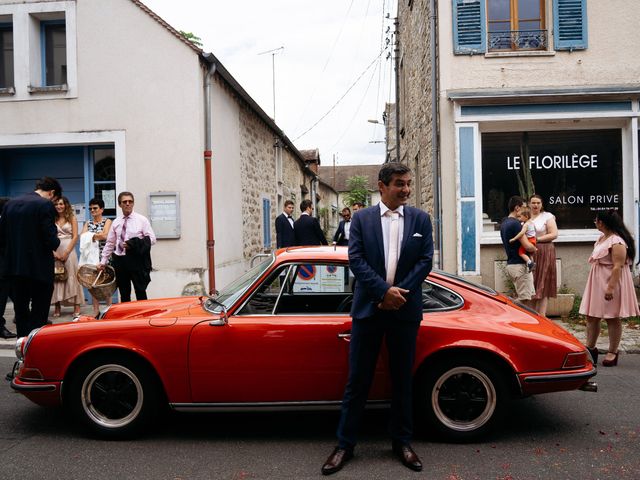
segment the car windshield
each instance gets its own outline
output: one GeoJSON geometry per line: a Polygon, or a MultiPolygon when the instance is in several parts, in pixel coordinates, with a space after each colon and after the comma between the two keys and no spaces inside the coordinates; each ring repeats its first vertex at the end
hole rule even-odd
{"type": "Polygon", "coordinates": [[[275,255],[271,255],[263,261],[249,270],[240,277],[224,288],[216,297],[214,302],[209,299],[203,304],[206,311],[213,312],[219,312],[222,308],[219,304],[223,305],[228,309],[242,296],[258,277],[260,277],[275,260],[275,255]]]}

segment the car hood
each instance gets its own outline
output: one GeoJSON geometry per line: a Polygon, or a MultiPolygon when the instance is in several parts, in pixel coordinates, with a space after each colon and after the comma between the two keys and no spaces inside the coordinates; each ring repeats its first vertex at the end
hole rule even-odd
{"type": "MultiPolygon", "coordinates": [[[[170,318],[183,317],[188,315],[191,308],[196,307],[201,309],[201,297],[186,297],[168,298],[129,302],[112,305],[100,320],[110,320],[144,318],[144,319],[155,318],[170,318]]],[[[80,317],[79,321],[89,321],[94,320],[92,317],[80,317]]]]}

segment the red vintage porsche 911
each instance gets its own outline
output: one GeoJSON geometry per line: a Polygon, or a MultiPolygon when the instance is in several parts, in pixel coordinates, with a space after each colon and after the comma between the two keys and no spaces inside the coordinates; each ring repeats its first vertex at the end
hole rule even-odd
{"type": "MultiPolygon", "coordinates": [[[[80,317],[77,321],[42,327],[16,342],[17,357],[12,388],[40,405],[65,407],[94,434],[110,437],[129,436],[140,431],[166,406],[179,411],[286,409],[339,407],[347,376],[351,320],[349,316],[353,284],[345,247],[300,247],[277,251],[213,297],[186,297],[132,302],[113,306],[98,318],[80,317]]],[[[450,441],[466,441],[480,438],[497,424],[511,399],[541,393],[581,389],[594,390],[595,367],[586,348],[564,329],[491,289],[443,272],[433,272],[422,284],[424,315],[420,329],[414,370],[416,415],[420,425],[450,441]]],[[[387,404],[390,398],[390,384],[383,350],[368,401],[373,407],[387,404]]]]}

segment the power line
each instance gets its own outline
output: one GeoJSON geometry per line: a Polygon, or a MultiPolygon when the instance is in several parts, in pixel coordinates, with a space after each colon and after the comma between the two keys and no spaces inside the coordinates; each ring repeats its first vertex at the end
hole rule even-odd
{"type": "Polygon", "coordinates": [[[358,77],[345,92],[327,112],[323,115],[310,127],[301,134],[294,139],[294,142],[301,138],[313,129],[333,111],[347,95],[355,86],[366,73],[377,61],[379,59],[386,49],[380,52],[374,59],[361,73],[358,77]]]}
{"type": "Polygon", "coordinates": [[[343,22],[330,50],[330,52],[319,75],[316,78],[316,82],[312,92],[296,123],[294,130],[297,130],[300,123],[306,114],[309,107],[316,93],[321,80],[324,73],[329,63],[332,58],[337,44],[341,37],[348,19],[355,0],[351,0],[343,21],[343,22]]]}

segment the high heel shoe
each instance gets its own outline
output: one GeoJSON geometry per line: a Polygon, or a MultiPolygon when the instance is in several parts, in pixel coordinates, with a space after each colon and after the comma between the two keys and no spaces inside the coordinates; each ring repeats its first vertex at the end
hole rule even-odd
{"type": "Polygon", "coordinates": [[[605,367],[610,367],[617,366],[618,362],[619,352],[607,352],[615,355],[613,359],[611,360],[604,359],[601,364],[605,367]]]}
{"type": "Polygon", "coordinates": [[[589,352],[590,353],[593,360],[594,367],[595,366],[597,366],[599,352],[597,347],[592,347],[594,348],[588,347],[586,347],[589,352]]]}

